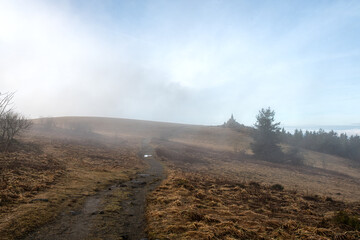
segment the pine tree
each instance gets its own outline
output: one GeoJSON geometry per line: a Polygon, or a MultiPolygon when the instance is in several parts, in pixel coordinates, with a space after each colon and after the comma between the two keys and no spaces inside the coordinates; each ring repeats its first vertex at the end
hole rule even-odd
{"type": "Polygon", "coordinates": [[[256,130],[254,136],[254,141],[251,145],[252,150],[255,156],[260,159],[273,162],[283,162],[284,158],[284,155],[281,150],[279,145],[280,141],[279,133],[281,132],[279,127],[280,123],[274,123],[275,112],[269,108],[266,109],[261,109],[256,117],[257,121],[255,125],[256,130]]]}

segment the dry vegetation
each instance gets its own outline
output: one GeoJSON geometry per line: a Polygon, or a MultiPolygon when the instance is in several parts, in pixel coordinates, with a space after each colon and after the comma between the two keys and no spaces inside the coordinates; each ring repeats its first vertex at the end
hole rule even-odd
{"type": "MultiPolygon", "coordinates": [[[[1,166],[0,187],[0,233],[1,239],[15,239],[55,218],[61,212],[79,209],[87,196],[91,195],[115,182],[126,181],[143,167],[140,159],[137,155],[139,145],[123,141],[114,145],[109,144],[103,141],[97,142],[93,139],[82,139],[46,138],[43,133],[36,134],[32,132],[27,138],[23,138],[21,146],[9,153],[0,155],[1,166]]],[[[106,203],[111,205],[111,200],[106,203]]]]}
{"type": "Polygon", "coordinates": [[[65,173],[65,167],[63,163],[50,154],[45,154],[36,144],[26,144],[27,149],[23,149],[11,152],[5,153],[4,152],[0,153],[0,206],[6,206],[11,204],[24,202],[38,192],[45,189],[61,176],[65,173]]]}
{"type": "MultiPolygon", "coordinates": [[[[171,170],[168,178],[156,191],[149,196],[147,213],[149,235],[154,239],[284,239],[358,239],[360,234],[355,222],[352,226],[343,222],[336,221],[337,211],[344,211],[350,218],[357,219],[360,215],[360,202],[352,202],[360,199],[360,184],[359,173],[344,164],[343,160],[336,163],[341,167],[337,171],[309,166],[296,166],[283,165],[259,161],[244,152],[228,151],[166,141],[153,141],[158,158],[166,163],[171,170]],[[284,185],[286,190],[281,190],[284,185]]],[[[317,163],[319,155],[305,152],[310,155],[312,164],[317,163]]],[[[328,165],[329,169],[337,161],[333,159],[328,165]]]]}
{"type": "MultiPolygon", "coordinates": [[[[295,166],[259,161],[253,157],[249,146],[252,140],[247,129],[238,132],[223,128],[140,121],[120,119],[84,118],[57,118],[42,124],[36,121],[33,129],[22,141],[28,143],[15,147],[14,151],[0,156],[1,165],[0,190],[0,239],[13,239],[19,237],[56,217],[60,212],[78,209],[83,205],[85,198],[114,183],[125,181],[144,167],[138,156],[141,139],[153,138],[151,144],[155,149],[156,157],[168,167],[168,177],[148,198],[147,215],[149,239],[340,239],[359,239],[360,193],[360,171],[345,159],[311,151],[302,150],[305,160],[306,166],[295,166]]],[[[116,220],[121,212],[119,203],[127,197],[127,192],[117,189],[103,199],[104,214],[95,216],[98,220],[94,238],[115,238],[117,229],[116,220]]],[[[286,150],[289,146],[281,146],[286,150]]]]}
{"type": "Polygon", "coordinates": [[[149,236],[153,239],[157,238],[162,239],[359,239],[360,232],[348,225],[340,224],[334,220],[335,212],[340,210],[352,215],[360,215],[360,203],[350,204],[315,195],[306,195],[300,194],[295,191],[281,190],[280,185],[269,186],[261,185],[255,182],[241,182],[222,177],[215,177],[202,173],[194,173],[178,171],[172,171],[167,179],[148,199],[148,208],[147,215],[149,224],[148,228],[149,236]]]}
{"type": "Polygon", "coordinates": [[[205,174],[210,173],[217,176],[221,176],[240,181],[255,181],[264,184],[274,184],[279,183],[283,185],[288,189],[294,189],[301,192],[328,196],[337,200],[356,201],[360,200],[360,174],[359,169],[351,168],[344,159],[333,157],[325,154],[321,154],[305,151],[306,160],[310,164],[303,166],[295,166],[266,162],[255,159],[250,155],[243,151],[238,152],[221,150],[214,148],[199,147],[192,145],[159,140],[152,143],[156,146],[156,151],[159,158],[167,162],[167,164],[173,168],[178,168],[184,171],[193,171],[200,172],[205,174]],[[329,159],[324,168],[316,167],[324,159],[329,159]]]}

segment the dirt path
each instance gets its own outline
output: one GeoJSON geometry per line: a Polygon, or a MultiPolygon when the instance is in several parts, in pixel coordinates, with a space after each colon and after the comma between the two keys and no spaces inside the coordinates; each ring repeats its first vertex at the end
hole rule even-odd
{"type": "Polygon", "coordinates": [[[25,240],[42,239],[49,239],[56,240],[65,239],[69,240],[92,239],[111,239],[138,240],[146,238],[145,229],[146,225],[145,218],[146,195],[156,187],[164,177],[164,172],[162,164],[152,157],[153,153],[153,149],[149,146],[149,140],[143,140],[142,149],[139,154],[143,157],[145,163],[149,166],[147,170],[142,173],[137,174],[134,179],[127,182],[120,182],[99,192],[98,194],[88,197],[81,209],[64,212],[57,217],[54,221],[42,227],[24,238],[25,240]],[[119,203],[121,207],[119,212],[114,215],[114,213],[107,213],[103,205],[105,199],[113,195],[115,191],[128,193],[128,197],[119,203]]]}
{"type": "Polygon", "coordinates": [[[127,239],[136,240],[146,238],[145,231],[145,224],[146,226],[145,217],[146,195],[156,187],[164,177],[164,172],[162,164],[154,158],[152,157],[153,153],[153,149],[148,145],[149,141],[144,139],[143,143],[141,155],[144,156],[145,162],[150,166],[143,174],[138,174],[136,178],[127,183],[128,187],[132,189],[132,192],[127,200],[123,201],[122,204],[124,210],[124,214],[128,216],[128,217],[125,223],[125,234],[123,238],[127,239]]]}

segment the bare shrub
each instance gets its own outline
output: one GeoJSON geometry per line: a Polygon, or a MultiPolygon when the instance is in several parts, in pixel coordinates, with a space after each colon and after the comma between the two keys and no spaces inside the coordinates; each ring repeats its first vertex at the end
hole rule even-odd
{"type": "Polygon", "coordinates": [[[9,93],[1,94],[0,92],[0,146],[2,151],[7,151],[10,145],[13,141],[15,136],[19,135],[23,131],[27,129],[31,126],[31,121],[26,118],[20,114],[13,111],[11,107],[11,101],[15,93],[9,93]]]}

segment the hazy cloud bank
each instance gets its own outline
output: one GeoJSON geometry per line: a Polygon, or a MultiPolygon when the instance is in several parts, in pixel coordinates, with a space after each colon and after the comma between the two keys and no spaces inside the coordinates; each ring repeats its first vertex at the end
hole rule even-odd
{"type": "Polygon", "coordinates": [[[354,109],[359,101],[360,51],[357,41],[360,37],[360,4],[356,2],[334,2],[311,4],[300,1],[291,4],[286,1],[270,5],[266,3],[259,4],[236,1],[184,1],[165,2],[161,1],[127,2],[109,1],[0,1],[0,77],[1,91],[17,91],[15,100],[18,110],[32,117],[44,116],[85,115],[120,117],[201,124],[222,124],[233,112],[237,120],[249,125],[255,121],[255,116],[260,108],[270,106],[276,110],[278,119],[285,124],[349,124],[356,121],[360,116],[354,109]]]}

